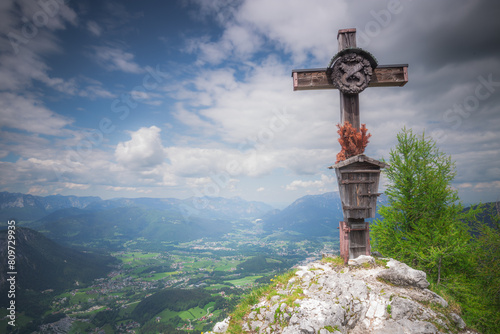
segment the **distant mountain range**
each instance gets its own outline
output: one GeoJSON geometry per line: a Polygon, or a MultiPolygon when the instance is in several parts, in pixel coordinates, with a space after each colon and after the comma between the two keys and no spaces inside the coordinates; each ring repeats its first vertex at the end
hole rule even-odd
{"type": "Polygon", "coordinates": [[[319,195],[309,195],[298,199],[283,210],[276,210],[269,212],[262,217],[264,224],[264,230],[269,232],[277,230],[279,231],[284,230],[294,231],[306,235],[311,236],[338,235],[337,229],[339,221],[343,220],[343,215],[341,205],[341,201],[337,193],[330,192],[319,195]]]}
{"type": "Polygon", "coordinates": [[[290,231],[300,234],[304,238],[328,235],[338,235],[336,228],[342,215],[339,196],[335,193],[301,197],[288,207],[280,211],[262,202],[244,200],[238,197],[233,198],[209,197],[182,199],[168,198],[121,198],[106,200],[96,197],[84,197],[55,195],[44,197],[15,193],[1,192],[0,197],[0,226],[5,226],[8,219],[16,219],[19,224],[39,231],[48,237],[60,243],[87,247],[91,246],[112,249],[132,239],[143,238],[151,242],[184,242],[205,237],[216,238],[233,231],[238,224],[261,218],[265,232],[270,233],[274,231],[290,231]]]}
{"type": "Polygon", "coordinates": [[[40,219],[58,210],[67,209],[84,209],[88,211],[100,211],[108,209],[133,207],[147,209],[166,210],[177,213],[185,217],[193,216],[220,219],[236,219],[257,217],[273,209],[273,207],[262,202],[246,201],[238,197],[231,198],[213,197],[190,198],[184,200],[172,198],[120,198],[105,200],[98,197],[85,197],[54,195],[44,197],[18,193],[0,192],[0,220],[14,219],[25,222],[32,222],[40,219]]]}
{"type": "Polygon", "coordinates": [[[56,195],[43,197],[26,194],[4,192],[0,192],[0,218],[3,224],[5,220],[14,218],[20,221],[31,221],[39,219],[48,214],[57,210],[68,208],[84,208],[93,202],[101,200],[99,197],[89,197],[67,196],[56,195]]]}
{"type": "Polygon", "coordinates": [[[98,197],[54,196],[43,197],[16,193],[1,192],[0,197],[0,225],[5,227],[9,219],[15,219],[20,225],[38,230],[51,239],[64,244],[111,249],[115,249],[133,239],[143,238],[149,242],[184,242],[205,237],[214,238],[221,236],[233,230],[233,223],[242,220],[254,219],[263,215],[274,208],[262,202],[246,201],[237,197],[231,199],[215,197],[192,198],[183,200],[171,198],[162,199],[156,198],[122,198],[103,200],[98,197]]]}

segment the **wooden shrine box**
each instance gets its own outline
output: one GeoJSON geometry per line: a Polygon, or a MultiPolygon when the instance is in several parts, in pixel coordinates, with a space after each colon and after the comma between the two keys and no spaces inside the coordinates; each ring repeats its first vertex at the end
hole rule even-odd
{"type": "Polygon", "coordinates": [[[346,264],[349,259],[357,258],[360,255],[370,255],[369,224],[363,220],[366,218],[374,218],[376,213],[376,207],[377,199],[380,194],[378,190],[381,169],[389,165],[361,154],[342,161],[328,168],[335,169],[338,181],[340,196],[343,210],[344,220],[339,223],[340,235],[340,254],[346,264]]]}
{"type": "Polygon", "coordinates": [[[340,162],[328,168],[337,170],[336,171],[345,222],[351,219],[375,218],[377,197],[381,194],[378,191],[381,168],[389,166],[384,163],[368,157],[363,153],[340,162]]]}

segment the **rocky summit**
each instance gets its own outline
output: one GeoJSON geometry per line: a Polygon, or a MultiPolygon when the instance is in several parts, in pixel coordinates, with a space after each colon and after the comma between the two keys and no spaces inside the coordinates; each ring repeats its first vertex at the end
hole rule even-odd
{"type": "Polygon", "coordinates": [[[250,333],[272,333],[295,334],[299,333],[322,334],[366,334],[370,333],[381,334],[396,334],[419,333],[423,334],[444,333],[478,333],[466,328],[466,324],[458,314],[454,313],[444,299],[427,288],[429,284],[423,271],[413,269],[405,264],[392,259],[376,259],[370,256],[361,256],[354,260],[350,260],[348,266],[341,265],[334,258],[326,257],[322,260],[298,267],[293,277],[259,300],[242,319],[227,319],[215,325],[212,333],[227,333],[232,332],[230,324],[238,321],[237,332],[250,333]]]}

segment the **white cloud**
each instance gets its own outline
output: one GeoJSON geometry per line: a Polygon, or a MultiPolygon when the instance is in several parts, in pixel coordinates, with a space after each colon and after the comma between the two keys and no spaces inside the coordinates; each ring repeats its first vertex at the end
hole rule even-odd
{"type": "Polygon", "coordinates": [[[307,189],[311,191],[323,191],[336,182],[336,176],[328,176],[324,174],[321,174],[321,180],[308,180],[310,181],[296,180],[292,181],[290,184],[286,185],[285,189],[290,191],[294,191],[303,188],[307,189]]]}
{"type": "MultiPolygon", "coordinates": [[[[275,154],[288,150],[318,149],[337,150],[336,131],[335,125],[338,121],[338,93],[334,91],[321,91],[293,92],[291,88],[290,68],[273,57],[271,57],[258,65],[254,64],[247,68],[244,80],[237,80],[232,70],[202,70],[196,78],[185,82],[181,88],[181,97],[172,92],[172,96],[185,99],[175,113],[176,118],[195,129],[201,130],[203,135],[216,136],[217,143],[211,142],[219,147],[226,145],[244,151],[255,148],[271,151],[278,150],[275,154]],[[191,95],[184,93],[190,88],[191,95]]],[[[297,150],[296,159],[303,160],[297,150]]]]}
{"type": "Polygon", "coordinates": [[[326,0],[317,0],[312,3],[298,0],[279,0],[275,1],[257,0],[248,0],[232,6],[226,6],[224,11],[215,11],[215,8],[223,8],[225,1],[211,1],[209,5],[199,1],[201,15],[220,15],[218,21],[224,28],[224,32],[218,41],[211,41],[207,37],[188,42],[191,51],[196,50],[200,52],[200,61],[217,64],[227,59],[235,59],[244,60],[248,59],[260,50],[263,44],[267,42],[269,46],[291,54],[296,61],[302,62],[310,55],[325,62],[335,53],[336,47],[331,33],[342,27],[342,22],[348,21],[347,4],[343,2],[334,2],[326,0]]]}
{"type": "Polygon", "coordinates": [[[98,85],[90,85],[79,91],[78,95],[82,97],[94,98],[98,97],[99,98],[114,98],[115,96],[116,95],[103,88],[101,84],[98,85]]]}
{"type": "Polygon", "coordinates": [[[47,188],[42,186],[33,186],[28,189],[27,194],[35,195],[39,196],[43,196],[48,194],[49,192],[47,188]]]}
{"type": "Polygon", "coordinates": [[[255,52],[257,52],[262,43],[261,37],[257,34],[255,34],[252,28],[243,26],[239,24],[230,24],[226,28],[222,37],[218,41],[214,42],[207,40],[207,38],[198,38],[188,41],[188,50],[192,52],[197,50],[200,54],[198,61],[200,65],[206,62],[212,64],[219,64],[223,61],[231,57],[241,60],[249,59],[255,52]]]}
{"type": "Polygon", "coordinates": [[[90,184],[80,184],[68,182],[66,182],[65,184],[64,182],[64,187],[70,189],[76,189],[85,190],[90,188],[90,184]]]}
{"type": "MultiPolygon", "coordinates": [[[[35,24],[39,31],[35,35],[41,34],[40,30],[49,30],[51,31],[65,29],[67,24],[68,23],[75,26],[78,24],[78,17],[74,10],[72,9],[62,1],[39,1],[35,2],[28,0],[8,1],[2,1],[3,6],[2,11],[7,17],[2,17],[3,19],[4,25],[0,25],[1,28],[5,28],[5,26],[10,26],[12,30],[17,32],[20,28],[12,29],[16,21],[23,19],[23,24],[27,22],[35,24]]],[[[33,36],[35,39],[37,36],[33,36]]]]}
{"type": "Polygon", "coordinates": [[[336,42],[332,37],[347,19],[347,4],[343,2],[324,0],[318,0],[311,2],[296,0],[267,1],[263,0],[246,0],[236,15],[238,23],[253,27],[260,34],[271,40],[272,44],[276,42],[281,49],[292,54],[293,58],[299,62],[304,60],[311,53],[315,58],[323,61],[331,57],[336,51],[336,42]]]}
{"type": "Polygon", "coordinates": [[[92,33],[94,35],[98,37],[102,34],[102,28],[94,21],[88,21],[87,23],[87,27],[88,31],[92,33]]]}
{"type": "Polygon", "coordinates": [[[70,95],[75,95],[92,98],[96,97],[107,98],[114,97],[111,93],[102,87],[102,83],[94,80],[92,84],[82,88],[79,86],[85,86],[81,81],[86,83],[90,80],[83,78],[82,80],[74,78],[66,79],[55,77],[49,75],[50,69],[42,60],[43,55],[59,52],[58,46],[53,39],[41,37],[38,40],[33,42],[30,49],[24,50],[17,55],[9,52],[0,54],[0,89],[13,92],[24,92],[36,82],[40,82],[49,87],[59,92],[70,95]],[[39,42],[47,44],[43,47],[47,50],[39,50],[36,45],[39,42]],[[47,45],[53,45],[49,48],[47,45]]]}
{"type": "Polygon", "coordinates": [[[315,174],[324,169],[333,162],[331,157],[334,152],[328,150],[290,149],[277,150],[262,148],[251,149],[244,151],[240,151],[236,149],[217,148],[171,147],[166,148],[170,163],[171,172],[178,176],[199,178],[208,177],[215,175],[228,175],[232,177],[258,177],[270,174],[278,168],[282,168],[290,170],[297,174],[315,174]]]}
{"type": "Polygon", "coordinates": [[[135,169],[151,169],[163,163],[166,156],[164,147],[162,145],[160,133],[162,130],[155,126],[152,126],[148,128],[143,127],[136,131],[131,133],[131,140],[124,142],[119,142],[115,150],[115,157],[118,162],[126,168],[135,169]]]}
{"type": "Polygon", "coordinates": [[[128,191],[135,192],[139,190],[135,187],[128,187],[112,186],[108,186],[107,185],[106,190],[116,191],[115,192],[128,191]]]}
{"type": "Polygon", "coordinates": [[[213,128],[213,124],[207,121],[202,119],[197,113],[193,111],[189,111],[185,109],[182,103],[178,103],[176,106],[176,111],[174,111],[173,116],[178,120],[184,124],[197,131],[206,131],[213,128]]]}
{"type": "Polygon", "coordinates": [[[99,47],[95,47],[95,53],[94,57],[97,62],[106,69],[112,71],[120,71],[128,73],[132,73],[137,74],[145,72],[138,64],[134,62],[134,58],[135,58],[133,54],[120,49],[106,46],[101,46],[99,47]]]}
{"type": "Polygon", "coordinates": [[[130,92],[132,99],[133,99],[138,102],[156,106],[160,106],[163,102],[161,99],[164,97],[160,94],[151,92],[142,91],[134,90],[130,92]]]}
{"type": "Polygon", "coordinates": [[[192,15],[194,19],[200,20],[205,20],[207,17],[211,19],[215,19],[222,24],[230,19],[234,14],[234,5],[239,3],[241,1],[227,0],[191,0],[195,3],[200,7],[198,11],[192,15]]]}
{"type": "Polygon", "coordinates": [[[72,123],[71,119],[64,117],[53,112],[43,106],[34,98],[21,96],[11,93],[0,93],[0,123],[2,127],[7,127],[35,133],[50,135],[61,135],[64,131],[64,127],[72,123]]]}
{"type": "Polygon", "coordinates": [[[63,93],[73,95],[77,93],[77,87],[75,79],[66,80],[58,77],[49,76],[50,69],[43,60],[44,56],[60,52],[61,51],[54,36],[45,32],[38,37],[30,41],[28,45],[17,53],[12,51],[5,41],[0,40],[0,50],[7,51],[0,54],[0,89],[10,91],[24,91],[36,81],[40,82],[51,88],[63,93]]]}
{"type": "Polygon", "coordinates": [[[481,182],[473,184],[474,183],[463,183],[458,185],[459,187],[464,189],[467,188],[471,188],[478,191],[488,190],[498,188],[500,188],[500,181],[494,181],[492,182],[481,182]]]}
{"type": "Polygon", "coordinates": [[[12,92],[19,92],[23,94],[33,86],[35,82],[39,82],[57,91],[65,94],[92,98],[99,97],[109,98],[113,95],[102,88],[102,84],[98,82],[84,88],[79,88],[79,80],[75,78],[65,79],[51,75],[51,69],[44,60],[48,56],[64,52],[61,46],[61,41],[57,36],[57,31],[66,29],[68,24],[78,25],[78,18],[75,12],[63,2],[57,1],[32,1],[22,0],[20,1],[2,1],[2,8],[0,16],[0,67],[0,89],[12,92]],[[28,25],[35,26],[35,30],[26,30],[28,25]]]}

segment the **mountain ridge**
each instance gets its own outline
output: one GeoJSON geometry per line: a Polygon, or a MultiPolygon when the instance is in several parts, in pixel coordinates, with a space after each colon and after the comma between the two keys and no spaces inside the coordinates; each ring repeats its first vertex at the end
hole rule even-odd
{"type": "Polygon", "coordinates": [[[0,218],[3,224],[6,219],[16,219],[22,221],[30,221],[38,219],[47,214],[57,210],[71,207],[82,208],[97,200],[101,200],[100,197],[92,196],[82,196],[84,197],[74,196],[51,195],[45,197],[19,193],[0,192],[0,218]]]}
{"type": "Polygon", "coordinates": [[[46,197],[19,193],[0,192],[0,217],[3,225],[5,220],[10,219],[29,222],[38,220],[58,210],[72,208],[92,210],[99,210],[123,207],[136,207],[176,211],[185,216],[193,216],[207,215],[213,218],[253,218],[273,209],[270,205],[263,202],[243,200],[239,197],[228,198],[220,197],[193,197],[185,199],[169,198],[151,198],[147,197],[131,198],[116,198],[104,200],[96,196],[87,196],[81,197],[75,196],[51,195],[46,197]]]}
{"type": "Polygon", "coordinates": [[[343,216],[340,198],[337,193],[329,192],[318,195],[309,195],[299,198],[283,210],[270,212],[263,217],[264,225],[264,230],[269,231],[286,229],[301,233],[307,232],[309,234],[316,236],[321,236],[332,232],[339,233],[335,231],[338,225],[338,221],[343,220],[343,216]],[[315,221],[317,224],[311,225],[310,221],[315,221]]]}
{"type": "MultiPolygon", "coordinates": [[[[0,229],[10,219],[15,218],[23,226],[30,227],[42,232],[47,236],[61,243],[83,246],[91,244],[105,247],[111,243],[115,246],[136,238],[142,237],[152,241],[181,242],[194,240],[205,237],[216,238],[238,230],[245,224],[259,223],[263,236],[274,234],[299,239],[328,236],[338,239],[338,223],[343,220],[341,202],[337,192],[329,192],[317,195],[308,195],[298,199],[282,210],[275,209],[266,203],[255,201],[247,201],[240,198],[206,197],[182,199],[168,198],[122,198],[103,200],[98,197],[55,196],[39,197],[14,193],[1,192],[0,200],[0,217],[4,218],[0,223],[0,229]],[[28,216],[32,220],[22,221],[28,216]],[[11,208],[16,208],[18,215],[11,208]]],[[[387,198],[383,195],[378,198],[379,207],[387,202],[387,198]]],[[[485,205],[493,210],[493,203],[485,205]]]]}

